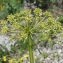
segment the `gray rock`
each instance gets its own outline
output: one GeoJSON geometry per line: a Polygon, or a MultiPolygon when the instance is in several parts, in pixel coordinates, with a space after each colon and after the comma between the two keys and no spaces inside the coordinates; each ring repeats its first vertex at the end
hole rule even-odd
{"type": "Polygon", "coordinates": [[[7,36],[1,35],[0,38],[0,45],[5,46],[3,47],[7,48],[8,51],[12,50],[11,49],[11,45],[14,45],[15,41],[10,42],[10,38],[7,36]]]}

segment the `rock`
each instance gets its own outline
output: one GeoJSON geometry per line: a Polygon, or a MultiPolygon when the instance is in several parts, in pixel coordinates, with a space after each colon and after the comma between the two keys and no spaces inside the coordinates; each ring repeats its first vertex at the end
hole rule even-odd
{"type": "Polygon", "coordinates": [[[12,50],[11,49],[11,45],[14,45],[15,41],[10,42],[10,38],[6,36],[2,35],[0,37],[0,45],[1,45],[6,48],[7,48],[8,51],[12,50]]]}

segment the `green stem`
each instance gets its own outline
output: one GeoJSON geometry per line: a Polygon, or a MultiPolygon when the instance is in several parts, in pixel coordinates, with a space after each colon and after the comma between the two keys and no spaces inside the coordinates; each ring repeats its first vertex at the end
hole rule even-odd
{"type": "Polygon", "coordinates": [[[29,51],[30,63],[34,63],[33,51],[32,44],[33,44],[31,36],[30,27],[29,20],[27,24],[28,32],[28,38],[27,36],[28,40],[28,45],[29,51]]]}
{"type": "Polygon", "coordinates": [[[30,59],[30,63],[34,63],[33,53],[32,42],[31,36],[29,31],[28,35],[28,39],[29,47],[29,53],[30,59]]]}

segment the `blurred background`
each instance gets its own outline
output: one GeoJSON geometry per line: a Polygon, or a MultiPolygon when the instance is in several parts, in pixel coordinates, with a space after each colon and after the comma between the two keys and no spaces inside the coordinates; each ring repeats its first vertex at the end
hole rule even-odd
{"type": "Polygon", "coordinates": [[[7,15],[12,14],[13,14],[20,11],[20,10],[25,9],[31,8],[32,10],[36,8],[37,7],[38,7],[44,11],[48,10],[48,11],[52,12],[52,13],[55,17],[58,16],[63,15],[62,11],[63,9],[63,0],[0,0],[0,19],[6,19],[7,15]]]}

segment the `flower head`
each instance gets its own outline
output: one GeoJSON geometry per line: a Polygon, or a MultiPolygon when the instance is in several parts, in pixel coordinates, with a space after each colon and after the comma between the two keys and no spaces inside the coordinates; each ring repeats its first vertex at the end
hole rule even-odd
{"type": "Polygon", "coordinates": [[[23,61],[23,58],[20,58],[19,61],[23,61]]]}
{"type": "Polygon", "coordinates": [[[5,55],[4,57],[3,55],[3,61],[6,61],[7,60],[5,55]]]}
{"type": "Polygon", "coordinates": [[[9,63],[13,63],[13,59],[11,59],[10,58],[9,63]]]}
{"type": "Polygon", "coordinates": [[[23,56],[26,58],[27,58],[30,56],[28,55],[23,56]]]}

